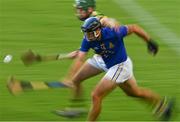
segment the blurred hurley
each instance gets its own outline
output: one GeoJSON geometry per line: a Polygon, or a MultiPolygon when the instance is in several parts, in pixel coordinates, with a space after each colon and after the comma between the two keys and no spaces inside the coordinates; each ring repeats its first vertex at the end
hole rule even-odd
{"type": "Polygon", "coordinates": [[[36,63],[48,61],[62,60],[65,59],[73,59],[77,56],[78,52],[78,50],[68,53],[61,53],[53,55],[41,55],[32,51],[30,48],[29,50],[22,54],[21,59],[24,64],[24,65],[28,66],[33,64],[36,63]]]}
{"type": "Polygon", "coordinates": [[[54,81],[35,81],[19,80],[14,77],[15,76],[10,76],[7,81],[7,87],[9,91],[12,95],[19,95],[21,93],[28,91],[43,90],[58,88],[73,88],[73,84],[69,82],[67,83],[68,82],[63,82],[56,80],[57,81],[52,80],[54,81]]]}

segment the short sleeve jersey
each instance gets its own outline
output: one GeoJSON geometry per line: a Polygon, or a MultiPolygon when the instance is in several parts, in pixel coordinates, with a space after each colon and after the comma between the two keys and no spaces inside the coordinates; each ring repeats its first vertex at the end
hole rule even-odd
{"type": "Polygon", "coordinates": [[[119,31],[115,31],[113,28],[105,27],[101,29],[101,38],[100,40],[90,41],[84,35],[81,46],[80,51],[87,52],[90,50],[88,49],[93,49],[95,53],[101,55],[105,63],[107,68],[109,68],[113,66],[122,62],[126,61],[127,57],[127,55],[125,47],[123,40],[123,39],[127,34],[127,27],[125,26],[120,26],[119,29],[119,31]]]}

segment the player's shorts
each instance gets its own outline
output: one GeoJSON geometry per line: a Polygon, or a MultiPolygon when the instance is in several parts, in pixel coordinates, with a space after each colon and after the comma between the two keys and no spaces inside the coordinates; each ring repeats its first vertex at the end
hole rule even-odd
{"type": "Polygon", "coordinates": [[[132,77],[133,75],[133,67],[131,59],[128,56],[127,60],[121,63],[115,65],[108,69],[107,70],[106,65],[103,60],[101,56],[96,54],[91,58],[89,60],[88,58],[87,62],[94,67],[95,67],[100,70],[105,71],[106,73],[104,77],[109,79],[109,80],[113,81],[117,83],[122,83],[126,81],[132,77]]]}

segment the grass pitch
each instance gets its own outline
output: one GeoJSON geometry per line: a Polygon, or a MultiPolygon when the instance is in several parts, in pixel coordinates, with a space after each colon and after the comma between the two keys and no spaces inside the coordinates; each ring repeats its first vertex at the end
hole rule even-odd
{"type": "MultiPolygon", "coordinates": [[[[69,52],[78,48],[80,44],[82,36],[80,29],[81,22],[74,16],[73,0],[0,0],[0,121],[9,121],[13,120],[18,121],[78,121],[85,121],[86,115],[80,118],[68,119],[57,116],[52,113],[53,110],[62,108],[68,105],[71,92],[66,89],[57,89],[41,91],[26,92],[16,97],[11,95],[6,88],[6,81],[9,75],[13,75],[19,79],[31,80],[36,82],[41,81],[46,81],[61,80],[66,73],[68,68],[72,61],[62,61],[50,62],[34,65],[31,67],[25,67],[20,60],[20,55],[26,50],[30,48],[42,54],[53,54],[67,52],[69,52]],[[13,58],[12,62],[8,64],[2,63],[3,57],[7,54],[12,54],[13,58]]],[[[148,54],[144,43],[137,36],[131,36],[125,39],[128,54],[132,59],[134,63],[134,72],[139,85],[149,88],[162,95],[172,96],[176,97],[177,102],[176,109],[178,108],[180,99],[180,55],[163,42],[164,41],[155,34],[150,33],[158,42],[160,46],[160,52],[155,58],[148,54]]],[[[151,114],[150,108],[142,102],[128,97],[118,88],[108,96],[107,96],[103,103],[103,108],[99,120],[104,121],[146,121],[155,120],[151,114]]],[[[179,8],[180,2],[179,0],[154,0],[150,1],[140,0],[135,1],[159,20],[161,24],[172,30],[175,34],[179,36],[180,32],[179,26],[180,22],[179,8]]],[[[128,12],[123,9],[112,0],[97,0],[97,10],[108,16],[116,18],[123,24],[135,23],[140,25],[142,24],[132,17],[128,12]]],[[[92,78],[84,82],[85,90],[85,99],[87,99],[87,107],[90,107],[90,94],[94,87],[103,75],[92,78]]],[[[177,109],[172,120],[180,121],[180,114],[177,109]]],[[[144,25],[142,26],[149,32],[148,28],[144,25]]]]}

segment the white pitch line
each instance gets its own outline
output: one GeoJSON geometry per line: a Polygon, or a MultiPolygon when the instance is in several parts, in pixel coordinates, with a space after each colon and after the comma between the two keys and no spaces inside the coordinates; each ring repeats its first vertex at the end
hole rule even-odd
{"type": "Polygon", "coordinates": [[[142,24],[148,28],[148,30],[152,32],[153,33],[163,41],[179,55],[180,55],[180,40],[176,34],[171,31],[171,30],[160,23],[159,20],[154,17],[153,16],[152,14],[147,11],[134,0],[114,0],[114,2],[116,2],[122,8],[130,14],[138,21],[142,24]]]}

